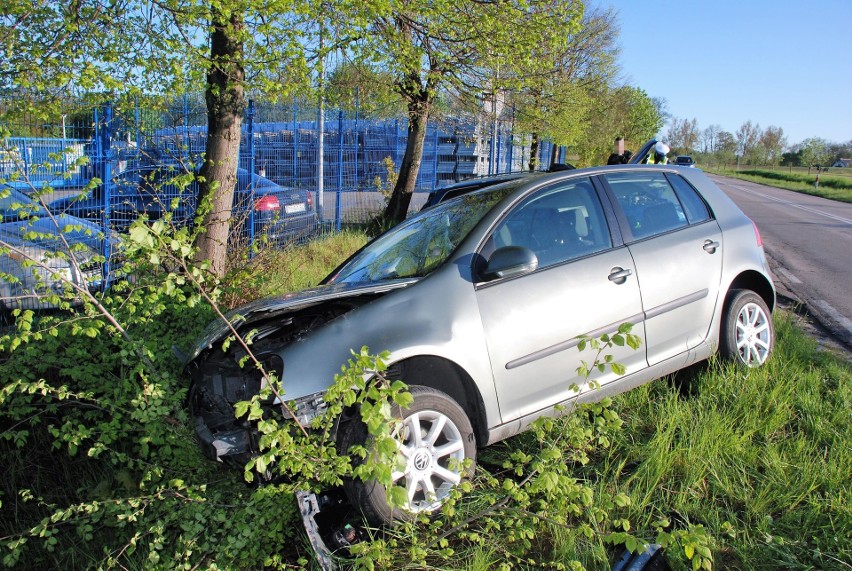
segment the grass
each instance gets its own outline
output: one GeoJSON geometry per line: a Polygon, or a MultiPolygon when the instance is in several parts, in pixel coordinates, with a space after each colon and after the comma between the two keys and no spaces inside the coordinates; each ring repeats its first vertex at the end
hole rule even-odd
{"type": "Polygon", "coordinates": [[[298,246],[282,250],[270,248],[263,249],[251,259],[245,258],[237,261],[225,281],[229,285],[224,289],[223,303],[230,308],[238,306],[254,299],[305,289],[316,285],[351,254],[366,243],[368,239],[364,233],[353,231],[345,231],[339,233],[327,235],[298,246]]]}
{"type": "Polygon", "coordinates": [[[715,362],[695,373],[686,390],[683,384],[659,381],[624,394],[615,401],[626,424],[607,452],[593,461],[588,476],[597,480],[600,493],[627,493],[633,501],[629,516],[639,528],[648,528],[651,520],[664,515],[672,520],[703,524],[715,539],[715,555],[718,568],[848,569],[852,558],[852,373],[847,363],[817,351],[816,344],[797,328],[790,313],[777,315],[778,349],[766,368],[746,371],[715,362]]]}
{"type": "Polygon", "coordinates": [[[819,186],[815,187],[816,173],[810,174],[803,172],[789,172],[785,170],[758,169],[756,168],[740,170],[722,167],[705,169],[709,172],[729,177],[767,185],[848,203],[852,203],[852,180],[847,176],[834,176],[820,173],[819,186]]]}

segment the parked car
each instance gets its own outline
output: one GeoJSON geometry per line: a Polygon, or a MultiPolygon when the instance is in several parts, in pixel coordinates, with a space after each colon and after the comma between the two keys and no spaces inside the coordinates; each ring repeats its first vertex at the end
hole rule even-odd
{"type": "MultiPolygon", "coordinates": [[[[775,305],[775,292],[757,228],[702,171],[649,165],[618,165],[525,177],[484,188],[426,209],[367,244],[331,273],[317,288],[253,302],[228,314],[239,332],[255,331],[252,348],[259,360],[281,377],[287,398],[303,423],[324,412],[323,392],[353,350],[365,346],[376,352],[390,351],[388,377],[406,381],[415,400],[410,408],[400,413],[406,427],[399,445],[405,467],[396,480],[408,489],[409,503],[401,510],[390,509],[383,489],[371,483],[347,482],[348,498],[373,522],[386,522],[410,512],[434,512],[464,475],[460,461],[476,459],[477,450],[525,430],[534,419],[574,405],[624,391],[711,357],[715,353],[751,368],[765,363],[775,342],[771,313],[775,305]],[[611,357],[628,368],[623,377],[610,370],[589,379],[578,376],[577,367],[593,356],[578,351],[579,336],[597,337],[629,322],[642,342],[640,350],[614,346],[611,357]]],[[[257,452],[258,433],[252,425],[234,419],[233,403],[258,393],[262,382],[256,368],[239,366],[244,355],[235,342],[222,350],[230,331],[222,320],[212,323],[186,359],[191,382],[190,404],[201,446],[211,459],[244,459],[257,452]]],[[[363,441],[364,433],[356,414],[340,418],[338,437],[342,447],[363,441]]]]}
{"type": "Polygon", "coordinates": [[[676,157],[675,164],[679,166],[694,167],[697,165],[691,156],[681,155],[676,157]]]}
{"type": "MultiPolygon", "coordinates": [[[[247,234],[249,214],[253,214],[254,236],[264,236],[272,242],[280,243],[314,233],[318,226],[318,219],[313,207],[313,198],[310,192],[281,186],[262,176],[238,168],[232,219],[240,222],[243,233],[247,234]]],[[[197,183],[192,183],[182,189],[175,179],[186,172],[178,168],[163,166],[148,166],[126,170],[114,177],[110,186],[110,225],[116,231],[126,231],[132,222],[145,213],[151,221],[161,218],[166,211],[172,211],[173,220],[179,225],[191,223],[196,204],[197,183]]],[[[105,207],[104,188],[100,186],[82,199],[78,196],[67,196],[49,203],[51,211],[67,213],[101,223],[105,207]]]]}
{"type": "Polygon", "coordinates": [[[0,201],[0,252],[0,312],[6,321],[10,312],[15,309],[54,309],[58,305],[48,298],[53,294],[61,294],[67,285],[72,283],[95,292],[103,288],[103,265],[100,261],[103,241],[106,237],[99,226],[88,221],[65,214],[57,214],[53,220],[43,208],[29,196],[15,189],[7,188],[2,191],[0,201]],[[67,256],[70,248],[78,264],[72,264],[67,256]],[[60,236],[68,245],[62,243],[60,236]]]}

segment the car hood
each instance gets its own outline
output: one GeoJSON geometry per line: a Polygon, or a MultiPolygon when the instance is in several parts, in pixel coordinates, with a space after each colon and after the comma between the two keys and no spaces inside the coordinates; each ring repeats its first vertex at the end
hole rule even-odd
{"type": "MultiPolygon", "coordinates": [[[[406,287],[417,282],[421,278],[406,278],[373,283],[361,283],[351,284],[345,283],[321,285],[314,288],[258,300],[228,312],[225,317],[236,329],[252,323],[284,315],[291,312],[329,301],[365,295],[381,294],[406,287]]],[[[195,359],[200,353],[228,335],[230,331],[228,324],[220,318],[207,326],[201,337],[193,346],[190,353],[185,356],[185,365],[195,359]]]]}

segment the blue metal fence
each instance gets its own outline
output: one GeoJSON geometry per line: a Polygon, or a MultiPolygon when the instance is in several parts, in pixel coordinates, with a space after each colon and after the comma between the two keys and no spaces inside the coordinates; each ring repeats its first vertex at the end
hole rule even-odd
{"type": "MultiPolygon", "coordinates": [[[[202,97],[185,97],[156,109],[133,104],[66,105],[54,121],[36,120],[9,112],[5,101],[0,100],[0,132],[10,136],[0,139],[0,185],[14,190],[19,200],[40,201],[56,213],[122,232],[143,211],[153,218],[176,205],[174,220],[191,221],[194,208],[196,187],[182,188],[170,180],[177,173],[199,167],[206,145],[206,113],[202,97]],[[100,181],[83,200],[75,200],[94,177],[100,181]]],[[[312,225],[339,230],[346,223],[367,221],[383,207],[390,173],[399,168],[407,140],[407,121],[396,118],[364,120],[355,112],[336,110],[326,113],[323,156],[323,196],[318,196],[319,138],[316,108],[294,101],[287,105],[250,103],[244,118],[234,216],[240,219],[248,243],[254,243],[261,228],[266,240],[271,226],[285,238],[305,235],[312,225]],[[306,232],[293,232],[293,224],[304,224],[306,232]],[[284,220],[272,221],[273,212],[280,212],[284,220]]],[[[428,126],[413,208],[425,202],[425,192],[472,176],[523,170],[529,165],[529,145],[518,141],[504,125],[498,125],[494,157],[490,157],[492,124],[445,120],[428,126]]],[[[0,307],[44,306],[44,298],[33,284],[23,288],[0,276],[0,298],[20,298],[25,302],[0,303],[0,307]]],[[[91,248],[102,251],[108,262],[100,268],[103,280],[96,280],[99,288],[109,283],[112,240],[102,240],[91,248]]],[[[12,253],[0,252],[0,273],[15,275],[22,272],[12,253]]],[[[2,226],[20,230],[24,219],[7,203],[2,226]]],[[[547,165],[552,146],[546,142],[539,145],[539,164],[547,165]]]]}

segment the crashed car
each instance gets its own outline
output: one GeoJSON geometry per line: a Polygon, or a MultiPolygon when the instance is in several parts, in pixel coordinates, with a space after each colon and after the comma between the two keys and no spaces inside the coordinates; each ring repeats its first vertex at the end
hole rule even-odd
{"type": "MultiPolygon", "coordinates": [[[[372,522],[387,522],[407,512],[433,512],[465,475],[462,461],[476,459],[477,449],[520,433],[537,418],[652,381],[718,353],[747,367],[761,366],[771,354],[775,340],[771,314],[776,295],[757,228],[722,191],[699,170],[665,165],[621,165],[560,172],[509,181],[442,202],[412,217],[364,246],[313,289],[255,301],[229,315],[240,333],[255,331],[252,348],[262,364],[277,373],[299,419],[306,422],[326,409],[322,394],[354,348],[390,352],[388,376],[408,383],[415,402],[404,414],[399,446],[403,467],[393,477],[408,490],[408,503],[399,511],[389,507],[384,489],[371,483],[352,482],[346,486],[350,501],[372,522]],[[642,341],[639,350],[614,345],[611,357],[626,367],[624,376],[609,370],[591,379],[578,376],[578,367],[593,357],[578,350],[580,338],[612,333],[627,322],[642,341]]],[[[230,329],[222,320],[212,323],[187,357],[192,383],[191,407],[202,447],[212,459],[244,459],[255,453],[258,433],[251,424],[234,418],[233,404],[257,393],[262,382],[255,368],[239,366],[244,354],[235,342],[222,351],[230,329]]],[[[356,422],[340,422],[339,442],[350,444],[358,441],[356,422]]]]}

